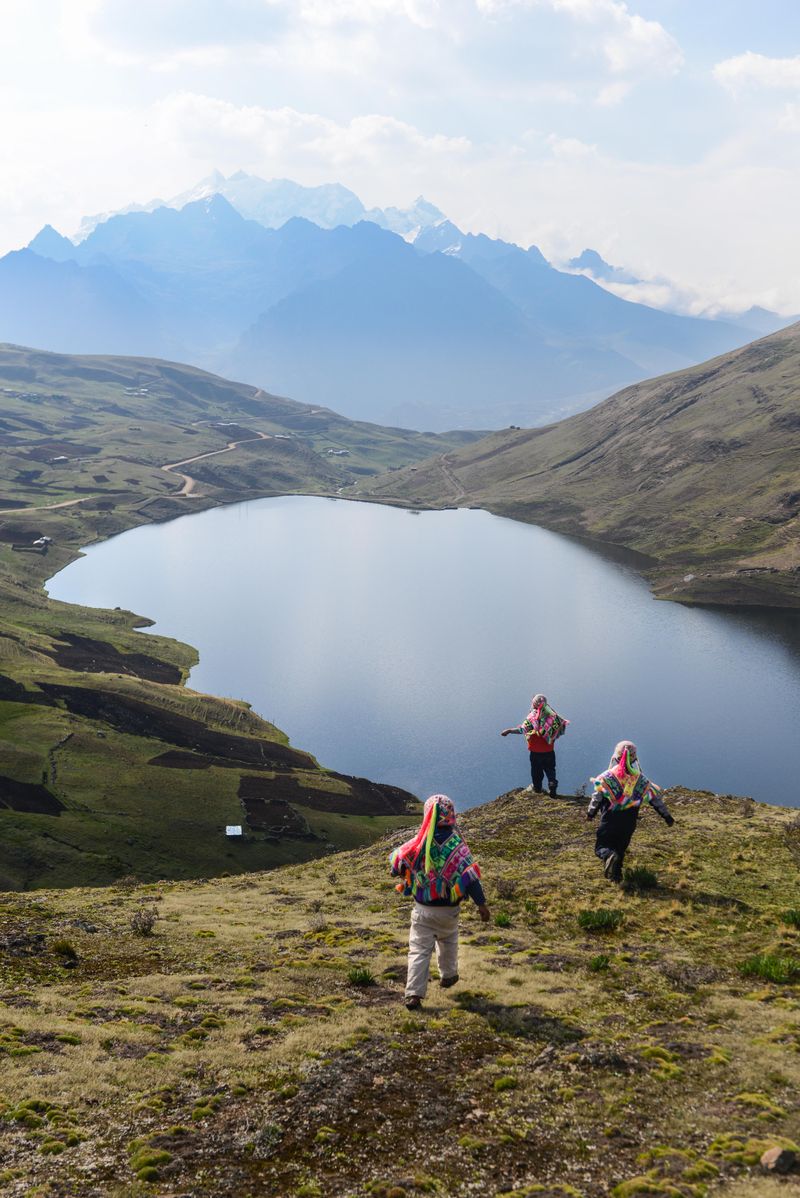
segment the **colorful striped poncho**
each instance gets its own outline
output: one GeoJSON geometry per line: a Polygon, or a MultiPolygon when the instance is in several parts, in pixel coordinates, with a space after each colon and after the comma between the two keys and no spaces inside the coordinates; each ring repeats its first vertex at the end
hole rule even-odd
{"type": "Polygon", "coordinates": [[[666,809],[661,797],[662,789],[643,775],[638,760],[635,746],[630,742],[620,742],[615,751],[608,770],[593,779],[594,793],[590,802],[589,811],[591,815],[600,808],[621,811],[640,808],[643,803],[651,803],[661,815],[666,809]]]}
{"type": "Polygon", "coordinates": [[[538,695],[534,700],[530,711],[523,721],[520,727],[526,737],[537,736],[542,737],[551,745],[566,731],[569,721],[560,716],[542,699],[537,703],[538,695]]]}
{"type": "Polygon", "coordinates": [[[416,835],[390,855],[391,872],[403,878],[395,889],[423,903],[439,900],[454,904],[460,902],[473,882],[480,879],[480,870],[466,842],[455,827],[455,809],[448,796],[433,795],[426,801],[422,825],[416,835]],[[443,843],[437,843],[434,834],[437,827],[452,827],[452,832],[443,843]]]}

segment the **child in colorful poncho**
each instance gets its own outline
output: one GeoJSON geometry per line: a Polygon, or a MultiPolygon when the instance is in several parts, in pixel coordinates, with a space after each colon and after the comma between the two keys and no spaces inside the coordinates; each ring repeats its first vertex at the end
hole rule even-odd
{"type": "Polygon", "coordinates": [[[532,783],[526,790],[530,793],[542,793],[542,785],[545,774],[548,780],[548,790],[551,797],[556,797],[558,786],[554,745],[556,740],[566,732],[569,721],[559,716],[548,704],[545,695],[537,694],[532,697],[530,712],[519,726],[505,729],[500,734],[504,737],[510,734],[525,734],[529,752],[532,783]]]}
{"type": "Polygon", "coordinates": [[[405,1000],[408,1009],[420,1008],[427,991],[431,956],[435,947],[441,987],[447,988],[458,982],[458,930],[459,904],[467,894],[474,901],[484,922],[489,921],[490,915],[480,881],[480,870],[463,838],[456,828],[456,813],[452,800],[444,795],[432,795],[425,803],[422,825],[415,836],[390,854],[391,875],[402,877],[396,889],[415,900],[411,920],[405,1000]]]}
{"type": "Polygon", "coordinates": [[[587,813],[587,819],[592,820],[598,811],[602,812],[596,838],[595,853],[604,863],[604,876],[615,882],[622,881],[622,867],[624,856],[636,827],[640,807],[648,802],[670,827],[675,821],[661,797],[662,790],[643,775],[638,759],[636,746],[630,741],[621,741],[616,745],[607,771],[592,779],[595,788],[587,813]]]}

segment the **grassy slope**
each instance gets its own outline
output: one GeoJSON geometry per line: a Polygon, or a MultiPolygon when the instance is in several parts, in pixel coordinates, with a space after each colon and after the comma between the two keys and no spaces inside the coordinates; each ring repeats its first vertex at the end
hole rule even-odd
{"type": "Polygon", "coordinates": [[[419,505],[476,504],[501,514],[627,547],[647,556],[658,595],[685,600],[800,606],[800,324],[695,368],[629,387],[593,409],[546,428],[498,432],[460,451],[359,485],[364,495],[419,505]]]}
{"type": "Polygon", "coordinates": [[[657,871],[657,888],[628,894],[603,880],[579,799],[531,801],[514,791],[464,819],[495,917],[503,912],[509,926],[482,926],[471,909],[462,914],[461,985],[444,993],[434,985],[423,1012],[408,1015],[401,1003],[409,904],[396,895],[385,870],[388,841],[329,859],[244,878],[9,896],[0,914],[0,970],[4,1194],[112,1198],[198,1194],[315,1198],[497,1195],[662,1198],[771,1198],[797,1192],[797,1180],[762,1178],[756,1165],[766,1146],[800,1139],[800,988],[741,975],[740,963],[767,951],[797,962],[800,934],[785,913],[800,908],[800,832],[793,812],[732,798],[675,790],[668,798],[677,820],[671,831],[648,811],[634,841],[631,863],[657,871]],[[580,911],[621,912],[619,928],[603,934],[580,929],[580,911]],[[152,937],[134,936],[129,917],[144,904],[159,914],[152,937]],[[372,972],[378,984],[359,988],[347,976],[357,966],[372,972]],[[75,969],[64,966],[63,939],[78,953],[75,969]]]}
{"type": "Polygon", "coordinates": [[[321,770],[309,755],[287,750],[284,735],[240,705],[193,694],[181,685],[196,657],[188,646],[133,631],[146,622],[130,613],[93,610],[47,601],[41,584],[76,555],[80,546],[133,526],[236,499],[291,492],[331,494],[367,473],[426,457],[438,447],[463,444],[464,436],[441,437],[351,422],[326,410],[298,404],[186,367],[150,360],[68,356],[0,346],[0,680],[0,887],[102,883],[132,872],[142,879],[237,871],[315,856],[329,847],[364,843],[398,820],[410,801],[389,788],[375,792],[321,770]],[[278,801],[244,843],[230,844],[222,834],[223,825],[243,823],[240,778],[255,776],[278,801]],[[201,454],[215,454],[182,468],[197,482],[192,495],[179,495],[184,480],[159,467],[201,454]],[[176,746],[204,768],[170,768],[151,762],[176,746]],[[15,782],[45,789],[32,802],[62,809],[58,815],[26,810],[33,792],[11,794],[15,782]],[[240,735],[246,741],[220,757],[220,744],[208,748],[205,732],[240,735]],[[164,723],[164,712],[197,722],[180,740],[164,723]],[[43,533],[54,538],[48,554],[18,550],[43,533]],[[44,687],[84,687],[69,699],[44,687]],[[131,703],[144,706],[144,716],[132,722],[131,703]],[[329,456],[327,448],[347,448],[348,456],[329,456]],[[244,443],[230,452],[215,452],[240,439],[244,443]],[[293,834],[278,831],[287,816],[293,834]],[[264,744],[266,763],[253,755],[264,744]],[[103,711],[91,711],[102,693],[103,711]]]}

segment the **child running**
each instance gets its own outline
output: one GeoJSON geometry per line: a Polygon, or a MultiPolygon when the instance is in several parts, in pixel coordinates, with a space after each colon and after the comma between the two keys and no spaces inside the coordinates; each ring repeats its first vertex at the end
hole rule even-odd
{"type": "Polygon", "coordinates": [[[604,863],[604,875],[613,882],[621,883],[623,859],[636,827],[640,806],[649,802],[670,827],[675,822],[661,796],[661,788],[646,778],[641,771],[636,747],[631,741],[620,741],[615,748],[607,771],[592,779],[595,788],[587,812],[587,819],[592,820],[599,810],[602,814],[596,837],[595,853],[604,863]]]}
{"type": "Polygon", "coordinates": [[[422,824],[416,835],[390,855],[391,874],[403,878],[395,889],[415,899],[410,928],[405,1005],[410,1010],[420,1008],[427,991],[431,955],[435,946],[441,987],[449,988],[458,981],[458,934],[459,904],[467,894],[475,902],[484,923],[491,918],[480,880],[480,870],[463,838],[456,827],[456,813],[452,799],[438,793],[429,797],[425,803],[422,824]]]}
{"type": "Polygon", "coordinates": [[[529,793],[541,793],[544,776],[548,778],[548,789],[550,797],[556,797],[558,785],[554,745],[556,740],[566,732],[569,721],[561,717],[548,705],[546,697],[538,693],[531,699],[531,710],[519,726],[503,729],[500,735],[504,737],[510,734],[525,734],[529,753],[532,783],[525,789],[529,793]]]}

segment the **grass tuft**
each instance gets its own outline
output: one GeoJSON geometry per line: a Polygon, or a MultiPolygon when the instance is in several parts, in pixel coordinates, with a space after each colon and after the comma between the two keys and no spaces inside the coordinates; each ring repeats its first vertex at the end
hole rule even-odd
{"type": "Polygon", "coordinates": [[[623,912],[615,910],[600,908],[593,910],[585,909],[580,911],[577,918],[578,924],[585,931],[606,933],[614,931],[623,920],[623,912]]]}
{"type": "Polygon", "coordinates": [[[739,969],[744,977],[758,977],[779,984],[791,983],[800,977],[800,963],[797,959],[770,953],[764,953],[750,957],[740,964],[739,969]]]}
{"type": "Polygon", "coordinates": [[[373,973],[366,966],[356,966],[349,970],[347,976],[348,982],[352,985],[359,987],[369,987],[376,984],[376,979],[373,973]]]}

